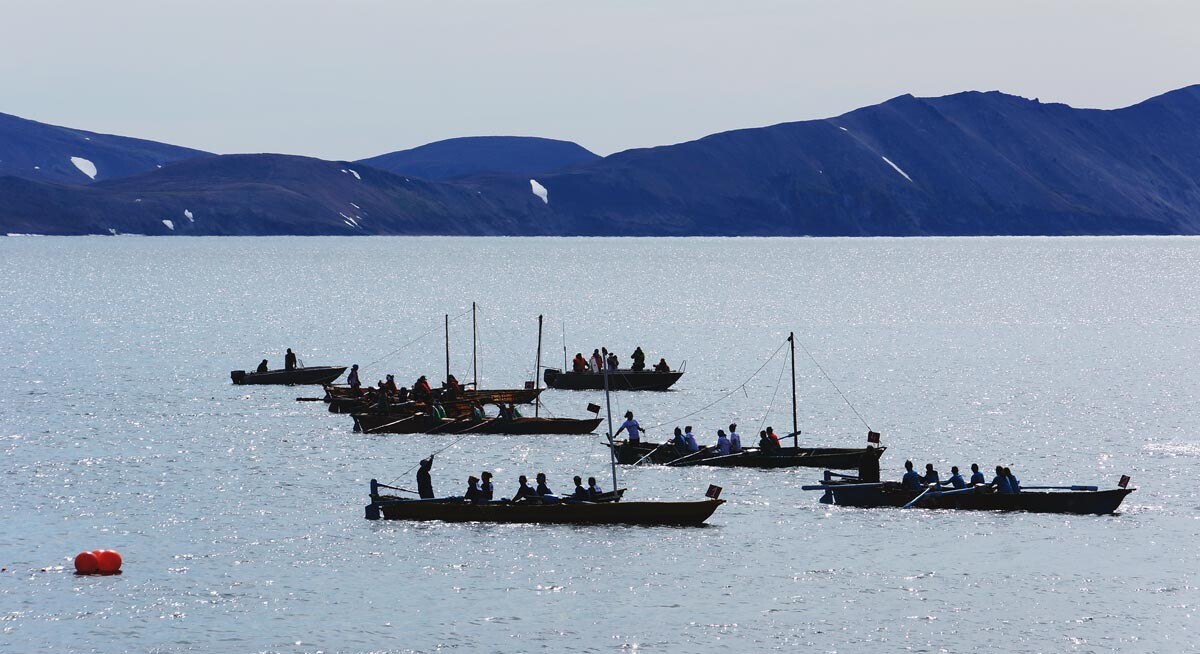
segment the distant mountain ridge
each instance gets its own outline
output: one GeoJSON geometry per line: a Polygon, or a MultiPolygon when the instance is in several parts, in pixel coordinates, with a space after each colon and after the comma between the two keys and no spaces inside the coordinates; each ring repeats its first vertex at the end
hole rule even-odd
{"type": "Polygon", "coordinates": [[[398,174],[433,180],[443,180],[488,173],[506,173],[528,175],[550,172],[599,160],[599,156],[572,142],[535,137],[501,136],[458,137],[439,141],[408,150],[399,151],[360,160],[356,162],[398,174]]]}
{"type": "Polygon", "coordinates": [[[93,181],[123,177],[149,171],[177,161],[211,155],[207,152],[145,140],[50,125],[6,114],[0,113],[0,176],[13,176],[35,181],[68,184],[87,184],[93,181]]]}
{"type": "Polygon", "coordinates": [[[74,188],[0,177],[0,233],[333,234],[674,235],[799,235],[1200,234],[1200,86],[1190,86],[1117,110],[1076,109],[998,93],[969,92],[936,98],[901,97],[832,118],[726,132],[675,145],[631,150],[541,173],[481,170],[441,181],[390,173],[367,165],[274,155],[234,155],[184,161],[132,177],[74,188]]]}

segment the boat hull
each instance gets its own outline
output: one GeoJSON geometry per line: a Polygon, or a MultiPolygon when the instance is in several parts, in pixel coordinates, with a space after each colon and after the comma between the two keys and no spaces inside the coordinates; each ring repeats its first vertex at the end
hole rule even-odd
{"type": "MultiPolygon", "coordinates": [[[[448,401],[442,400],[441,403],[451,417],[460,417],[469,415],[473,404],[487,405],[506,404],[529,404],[534,402],[543,389],[493,389],[495,390],[465,391],[456,400],[448,401]]],[[[365,412],[368,408],[361,392],[357,393],[347,386],[326,386],[327,395],[324,399],[329,405],[329,411],[333,413],[346,413],[365,412]]],[[[403,415],[427,410],[427,404],[413,402],[393,407],[393,412],[403,415]]]]}
{"type": "MultiPolygon", "coordinates": [[[[984,486],[976,490],[953,493],[928,493],[915,504],[913,508],[932,509],[1007,511],[1022,511],[1038,513],[1079,514],[1112,514],[1117,510],[1126,496],[1134,490],[1121,488],[1101,490],[1024,491],[1016,494],[1004,494],[986,491],[984,486]]],[[[823,503],[864,508],[903,507],[916,498],[922,491],[902,490],[896,482],[889,482],[879,486],[862,486],[848,485],[844,487],[830,486],[819,500],[823,503]]]]}
{"type": "Polygon", "coordinates": [[[593,433],[601,422],[601,418],[583,419],[555,418],[518,418],[514,420],[489,419],[481,421],[469,419],[441,419],[422,414],[407,417],[384,414],[354,414],[355,430],[369,434],[385,433],[394,434],[468,434],[535,435],[580,435],[593,433]]]}
{"type": "Polygon", "coordinates": [[[323,385],[332,382],[343,374],[347,367],[327,366],[308,367],[260,372],[231,371],[231,378],[234,384],[241,385],[323,385]]]}
{"type": "MultiPolygon", "coordinates": [[[[607,374],[610,390],[627,391],[665,391],[678,381],[684,372],[678,371],[667,372],[619,370],[607,374]]],[[[605,375],[600,373],[565,373],[557,369],[549,368],[544,371],[543,379],[548,387],[564,390],[605,390],[605,375]]]]}
{"type": "Polygon", "coordinates": [[[444,500],[418,500],[380,497],[367,507],[368,518],[375,516],[390,520],[465,522],[596,525],[701,526],[724,501],[718,499],[672,502],[610,502],[598,503],[567,501],[551,504],[494,502],[483,504],[474,504],[455,498],[444,500]]]}
{"type": "Polygon", "coordinates": [[[809,467],[831,469],[857,469],[864,453],[872,453],[878,458],[885,451],[886,447],[870,448],[802,448],[786,447],[777,453],[765,454],[756,448],[744,450],[740,455],[720,456],[715,451],[688,457],[686,452],[680,452],[672,445],[634,444],[618,440],[614,448],[618,462],[623,464],[650,463],[674,466],[693,466],[773,468],[809,467]]]}

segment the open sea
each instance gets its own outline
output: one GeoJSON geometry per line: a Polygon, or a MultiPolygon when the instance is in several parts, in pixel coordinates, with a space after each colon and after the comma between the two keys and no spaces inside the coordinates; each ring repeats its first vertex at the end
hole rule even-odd
{"type": "MultiPolygon", "coordinates": [[[[1200,650],[1200,238],[753,239],[267,238],[0,238],[0,493],[0,652],[969,652],[1176,652],[1200,650]],[[858,447],[870,427],[884,435],[884,477],[899,478],[905,458],[938,468],[1009,465],[1024,485],[1114,484],[1127,473],[1137,488],[1114,517],[854,509],[822,505],[800,486],[818,481],[821,471],[638,467],[619,470],[628,499],[698,499],[714,483],[727,501],[703,528],[516,526],[366,521],[369,479],[413,488],[416,461],[443,447],[432,472],[439,495],[461,494],[467,475],[491,469],[499,493],[515,491],[517,475],[547,472],[552,489],[569,492],[573,474],[611,479],[602,436],[376,436],[351,433],[351,418],[295,398],[320,396],[319,387],[233,386],[228,374],[268,358],[278,368],[288,346],[308,365],[360,365],[367,384],[394,372],[400,384],[444,375],[443,315],[450,314],[451,369],[461,381],[472,379],[471,301],[478,302],[478,378],[483,387],[518,386],[535,375],[538,314],[546,316],[542,365],[562,366],[563,355],[607,346],[625,361],[636,346],[687,371],[672,392],[613,394],[614,415],[631,409],[658,441],[676,425],[693,424],[705,444],[732,421],[749,440],[764,426],[792,430],[785,338],[796,332],[801,445],[858,447]],[[120,576],[74,576],[73,555],[96,548],[118,549],[125,559],[120,576]]],[[[546,391],[543,411],[581,418],[602,393],[546,391]]]]}

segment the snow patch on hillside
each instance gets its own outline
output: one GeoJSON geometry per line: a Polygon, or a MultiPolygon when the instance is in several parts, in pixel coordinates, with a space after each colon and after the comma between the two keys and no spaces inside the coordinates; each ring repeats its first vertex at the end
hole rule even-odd
{"type": "Polygon", "coordinates": [[[882,160],[884,161],[910,182],[913,182],[912,178],[903,170],[901,168],[886,157],[881,155],[882,160]]]}
{"type": "Polygon", "coordinates": [[[168,219],[163,219],[162,222],[167,228],[173,231],[175,230],[175,227],[173,221],[168,219]]]}
{"type": "Polygon", "coordinates": [[[533,194],[538,197],[546,204],[548,204],[548,190],[536,180],[530,178],[531,189],[533,194]]]}
{"type": "Polygon", "coordinates": [[[80,157],[71,157],[70,160],[74,166],[86,175],[91,179],[94,180],[97,173],[97,169],[93,162],[87,159],[80,157]]]}
{"type": "Polygon", "coordinates": [[[185,209],[183,213],[186,218],[191,222],[194,222],[194,217],[193,213],[189,210],[185,209]]]}

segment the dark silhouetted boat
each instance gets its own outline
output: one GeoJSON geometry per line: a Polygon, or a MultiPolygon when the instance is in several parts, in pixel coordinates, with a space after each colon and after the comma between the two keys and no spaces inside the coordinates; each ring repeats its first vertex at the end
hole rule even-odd
{"type": "Polygon", "coordinates": [[[644,443],[630,443],[618,440],[613,446],[619,463],[628,465],[642,463],[650,463],[674,466],[702,466],[768,468],[808,467],[847,470],[859,468],[865,456],[872,456],[878,461],[886,447],[848,448],[828,448],[784,447],[776,452],[767,453],[757,448],[748,448],[737,454],[721,455],[712,447],[690,455],[671,443],[659,445],[644,443]]]}
{"type": "Polygon", "coordinates": [[[906,507],[928,509],[977,510],[1072,514],[1111,514],[1116,511],[1126,496],[1136,489],[1122,488],[1100,490],[1094,486],[1027,487],[1018,493],[998,493],[985,486],[955,490],[904,490],[898,482],[865,483],[848,483],[828,482],[820,485],[803,486],[803,490],[823,490],[820,503],[863,508],[892,507],[906,507]]]}
{"type": "MultiPolygon", "coordinates": [[[[440,389],[434,389],[434,396],[445,409],[449,417],[461,417],[469,415],[473,404],[532,404],[544,389],[537,388],[525,389],[500,389],[462,390],[455,400],[444,400],[444,392],[440,389]]],[[[369,403],[365,396],[365,388],[359,393],[347,386],[326,385],[326,395],[323,399],[328,403],[330,413],[349,413],[366,412],[369,408],[369,403]]],[[[394,393],[391,397],[393,402],[390,412],[405,416],[429,410],[427,403],[411,401],[404,403],[396,402],[394,393]]]]}
{"type": "Polygon", "coordinates": [[[347,367],[327,366],[315,366],[290,369],[271,370],[264,372],[248,372],[241,370],[231,371],[231,378],[234,384],[242,385],[253,384],[294,385],[323,385],[332,382],[344,373],[347,367]]]}
{"type": "Polygon", "coordinates": [[[423,413],[406,416],[400,415],[363,413],[353,415],[355,431],[371,434],[472,434],[535,435],[580,435],[593,433],[602,421],[601,418],[578,419],[537,417],[521,417],[513,419],[489,418],[482,420],[467,418],[439,418],[423,413]]]}
{"type": "MultiPolygon", "coordinates": [[[[608,372],[610,390],[633,391],[665,391],[678,381],[684,372],[680,371],[658,372],[651,370],[638,371],[624,369],[608,372]]],[[[548,387],[563,390],[604,390],[605,374],[589,372],[566,372],[553,368],[546,368],[543,373],[543,379],[548,387]]]]}

